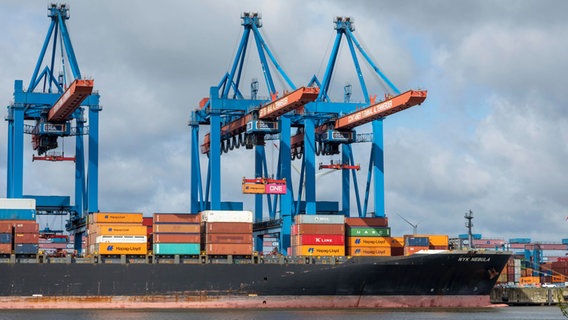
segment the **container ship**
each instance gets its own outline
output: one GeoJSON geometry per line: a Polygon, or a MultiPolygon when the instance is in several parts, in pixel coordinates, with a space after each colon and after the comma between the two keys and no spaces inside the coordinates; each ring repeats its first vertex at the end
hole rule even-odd
{"type": "Polygon", "coordinates": [[[447,238],[440,235],[391,237],[387,218],[349,218],[339,215],[297,215],[292,229],[290,255],[260,254],[253,251],[253,214],[249,211],[205,211],[199,214],[154,214],[150,221],[140,213],[96,213],[89,215],[85,254],[81,256],[58,256],[44,254],[38,244],[28,243],[24,252],[19,241],[20,233],[37,234],[39,225],[34,220],[3,220],[1,224],[5,246],[0,263],[0,309],[26,308],[251,308],[361,308],[484,307],[490,305],[489,294],[510,256],[508,252],[460,250],[447,250],[447,238]]]}

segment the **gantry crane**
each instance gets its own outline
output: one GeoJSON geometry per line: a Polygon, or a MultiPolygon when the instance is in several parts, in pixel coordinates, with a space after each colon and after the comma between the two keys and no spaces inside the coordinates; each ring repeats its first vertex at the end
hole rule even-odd
{"type": "Polygon", "coordinates": [[[27,89],[24,89],[22,80],[15,80],[14,102],[8,106],[8,161],[7,198],[35,197],[38,214],[60,214],[69,215],[69,221],[66,228],[75,235],[75,249],[81,250],[82,237],[85,227],[85,213],[98,211],[98,119],[100,110],[98,93],[93,91],[94,81],[82,77],[72,44],[66,22],[69,18],[69,8],[64,4],[50,4],[48,8],[48,16],[51,22],[36,65],[27,89]],[[24,134],[30,134],[32,138],[32,145],[37,154],[33,156],[33,160],[64,161],[73,161],[75,165],[75,188],[74,205],[70,205],[70,196],[48,196],[24,195],[23,182],[24,134]],[[75,156],[67,157],[62,153],[53,152],[59,147],[58,141],[69,136],[75,136],[75,156]],[[88,134],[88,172],[85,171],[85,159],[84,138],[88,134]],[[45,58],[50,52],[51,58],[45,58]],[[24,124],[31,120],[33,124],[24,124]]]}

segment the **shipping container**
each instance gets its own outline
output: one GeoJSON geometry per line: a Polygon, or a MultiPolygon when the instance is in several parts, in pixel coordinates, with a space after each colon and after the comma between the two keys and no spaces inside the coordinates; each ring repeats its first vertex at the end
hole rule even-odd
{"type": "Polygon", "coordinates": [[[391,247],[393,242],[396,242],[390,237],[347,237],[346,240],[348,246],[355,247],[359,247],[357,246],[364,247],[391,247]]]}
{"type": "Polygon", "coordinates": [[[126,235],[122,236],[118,235],[102,235],[96,237],[95,243],[147,243],[147,238],[144,234],[144,236],[134,235],[126,235]]]}
{"type": "Polygon", "coordinates": [[[347,227],[347,235],[350,236],[373,236],[386,237],[390,236],[390,228],[388,227],[347,227]]]}
{"type": "Polygon", "coordinates": [[[19,243],[21,244],[15,244],[14,249],[14,253],[17,254],[37,254],[39,249],[39,244],[38,244],[19,243]]]}
{"type": "Polygon", "coordinates": [[[252,234],[248,233],[244,234],[235,234],[237,233],[229,234],[217,234],[207,234],[205,237],[205,243],[208,244],[212,243],[227,244],[253,244],[252,234]]]}
{"type": "Polygon", "coordinates": [[[389,247],[362,247],[358,246],[354,247],[348,246],[346,250],[347,255],[350,256],[391,256],[391,248],[389,247]]]}
{"type": "Polygon", "coordinates": [[[2,221],[0,221],[0,233],[12,233],[13,229],[13,223],[9,221],[8,222],[2,221]]]}
{"type": "Polygon", "coordinates": [[[12,242],[12,234],[10,233],[0,233],[0,244],[11,244],[12,242]]]}
{"type": "Polygon", "coordinates": [[[345,220],[345,224],[349,226],[374,227],[388,227],[388,218],[386,217],[378,217],[366,218],[350,217],[346,217],[345,220]]]}
{"type": "Polygon", "coordinates": [[[424,236],[406,236],[404,237],[405,241],[404,243],[406,248],[406,246],[415,247],[428,247],[430,243],[429,238],[424,236]]]}
{"type": "Polygon", "coordinates": [[[294,224],[292,227],[292,235],[302,235],[306,234],[317,235],[345,235],[345,224],[294,224]]]}
{"type": "Polygon", "coordinates": [[[207,234],[218,233],[224,234],[231,233],[252,233],[252,223],[234,222],[208,222],[205,226],[205,231],[207,234]]]}
{"type": "Polygon", "coordinates": [[[150,227],[151,228],[153,224],[154,218],[152,217],[143,217],[142,225],[148,227],[150,227]]]}
{"type": "Polygon", "coordinates": [[[12,252],[12,247],[11,243],[6,243],[8,244],[0,244],[0,254],[11,254],[12,252]]]}
{"type": "Polygon", "coordinates": [[[306,245],[302,246],[295,246],[292,251],[295,255],[302,256],[345,256],[345,246],[341,246],[321,245],[318,246],[314,245],[306,245]]]}
{"type": "Polygon", "coordinates": [[[99,244],[95,244],[94,247],[95,252],[106,255],[147,255],[147,243],[101,243],[99,244]]]}
{"type": "Polygon", "coordinates": [[[296,245],[345,245],[345,237],[342,235],[312,235],[306,234],[304,235],[299,235],[295,236],[297,241],[296,245]]]}
{"type": "Polygon", "coordinates": [[[414,254],[415,253],[424,250],[429,250],[429,246],[405,246],[404,249],[404,254],[405,256],[414,254]]]}
{"type": "Polygon", "coordinates": [[[39,231],[39,224],[34,221],[18,221],[14,223],[14,231],[17,233],[38,233],[39,231]]]}
{"type": "Polygon", "coordinates": [[[252,255],[253,249],[252,244],[206,244],[205,247],[206,253],[210,255],[252,255]]]}
{"type": "Polygon", "coordinates": [[[242,186],[242,193],[247,194],[264,194],[266,191],[265,185],[263,184],[249,183],[243,183],[242,186]]]}
{"type": "Polygon", "coordinates": [[[403,248],[404,246],[404,238],[402,237],[391,237],[392,242],[391,243],[391,248],[403,248]]]}
{"type": "Polygon", "coordinates": [[[199,224],[154,224],[153,227],[153,232],[156,233],[199,233],[201,229],[201,228],[199,224]]]}
{"type": "Polygon", "coordinates": [[[39,242],[39,234],[37,233],[16,233],[14,236],[14,243],[27,244],[38,244],[39,242]]]}
{"type": "Polygon", "coordinates": [[[96,212],[98,213],[93,213],[88,217],[90,218],[89,223],[128,223],[132,224],[134,223],[138,224],[142,224],[143,220],[143,213],[114,213],[96,212]]]}
{"type": "Polygon", "coordinates": [[[203,222],[231,222],[252,223],[253,221],[253,213],[250,211],[233,211],[219,210],[217,211],[209,210],[201,212],[201,218],[203,222]]]}
{"type": "Polygon", "coordinates": [[[147,227],[142,225],[128,224],[93,224],[94,228],[90,228],[89,232],[93,231],[99,235],[128,235],[147,236],[147,227]]]}
{"type": "Polygon", "coordinates": [[[295,223],[298,224],[345,224],[345,217],[342,215],[319,215],[317,214],[313,215],[305,214],[295,215],[295,223]]]}
{"type": "Polygon", "coordinates": [[[34,209],[0,209],[0,220],[14,220],[31,221],[35,221],[36,217],[36,210],[34,209]]]}
{"type": "Polygon", "coordinates": [[[201,233],[153,233],[153,243],[200,243],[201,239],[201,233]]]}
{"type": "Polygon", "coordinates": [[[153,222],[156,223],[198,223],[198,225],[201,221],[201,214],[191,214],[187,213],[181,214],[156,213],[154,212],[153,222]]]}
{"type": "Polygon", "coordinates": [[[522,285],[533,285],[540,284],[540,277],[536,276],[524,276],[519,279],[519,283],[522,285]]]}
{"type": "Polygon", "coordinates": [[[36,208],[36,203],[35,199],[13,198],[0,198],[0,209],[24,209],[35,210],[36,208]]]}
{"type": "Polygon", "coordinates": [[[199,255],[201,251],[201,247],[199,243],[155,243],[153,246],[153,253],[156,255],[199,255]]]}

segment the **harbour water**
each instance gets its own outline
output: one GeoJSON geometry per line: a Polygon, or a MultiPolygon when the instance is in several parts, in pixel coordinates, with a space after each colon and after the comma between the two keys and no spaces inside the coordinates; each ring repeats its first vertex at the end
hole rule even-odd
{"type": "Polygon", "coordinates": [[[440,319],[465,320],[545,320],[566,319],[559,308],[554,306],[544,307],[509,307],[485,309],[474,309],[460,310],[450,309],[425,311],[424,309],[410,310],[266,310],[134,310],[9,310],[0,312],[0,320],[25,320],[29,319],[40,320],[54,319],[63,320],[106,320],[110,319],[131,320],[191,320],[195,319],[206,320],[239,320],[260,319],[283,320],[294,319],[325,320],[368,320],[372,319],[391,320],[417,320],[440,319]]]}

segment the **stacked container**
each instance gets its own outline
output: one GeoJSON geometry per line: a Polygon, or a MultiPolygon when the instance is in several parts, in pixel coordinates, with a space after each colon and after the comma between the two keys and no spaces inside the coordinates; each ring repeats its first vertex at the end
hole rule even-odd
{"type": "Polygon", "coordinates": [[[294,256],[345,256],[345,227],[344,216],[338,215],[297,215],[295,218],[295,223],[292,227],[291,238],[291,242],[292,248],[290,253],[294,256]]]}
{"type": "Polygon", "coordinates": [[[202,230],[204,251],[209,255],[252,255],[253,251],[253,241],[252,232],[253,214],[249,211],[204,211],[201,213],[203,232],[202,230]]]}
{"type": "Polygon", "coordinates": [[[201,216],[198,214],[177,214],[155,213],[153,219],[153,232],[152,236],[153,242],[153,251],[155,255],[199,255],[201,251],[200,240],[201,242],[200,228],[201,216]]]}
{"type": "Polygon", "coordinates": [[[143,219],[142,213],[104,213],[99,212],[89,215],[88,228],[88,254],[115,255],[147,255],[147,227],[142,225],[143,219]]]}
{"type": "Polygon", "coordinates": [[[14,253],[17,255],[34,255],[38,253],[39,243],[39,226],[35,220],[36,216],[35,203],[35,199],[6,199],[0,199],[0,254],[9,254],[14,253]]]}
{"type": "Polygon", "coordinates": [[[392,256],[392,247],[397,246],[398,242],[394,239],[390,237],[390,228],[388,228],[388,220],[386,217],[364,218],[345,218],[346,230],[346,253],[350,256],[392,256]]]}
{"type": "Polygon", "coordinates": [[[430,242],[428,237],[427,236],[423,236],[405,235],[404,238],[404,254],[405,256],[414,254],[415,253],[422,250],[429,250],[430,246],[430,242]]]}

